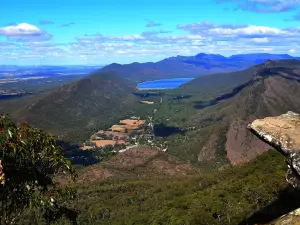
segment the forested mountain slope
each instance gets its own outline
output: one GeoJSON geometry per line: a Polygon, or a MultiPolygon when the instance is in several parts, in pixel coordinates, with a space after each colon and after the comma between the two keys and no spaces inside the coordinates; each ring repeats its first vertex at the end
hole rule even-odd
{"type": "Polygon", "coordinates": [[[133,112],[138,99],[132,93],[135,88],[135,84],[123,78],[112,72],[102,72],[98,71],[88,77],[76,82],[66,85],[59,89],[39,98],[19,111],[15,116],[21,120],[25,120],[36,126],[47,130],[64,139],[77,141],[86,139],[94,130],[103,127],[108,127],[121,118],[133,112]]]}
{"type": "Polygon", "coordinates": [[[251,134],[246,128],[247,124],[257,118],[262,118],[268,116],[276,116],[291,111],[300,112],[300,61],[294,60],[289,60],[285,61],[269,61],[262,65],[253,67],[247,70],[226,74],[222,74],[222,79],[217,75],[198,78],[188,83],[181,88],[182,94],[191,90],[194,95],[192,98],[178,103],[178,110],[191,107],[195,110],[187,119],[184,123],[185,127],[194,127],[194,129],[186,132],[185,137],[171,147],[169,152],[197,163],[203,163],[209,161],[216,163],[223,162],[226,158],[233,164],[245,162],[255,157],[270,148],[251,134]],[[210,83],[212,87],[220,86],[223,91],[216,97],[210,99],[194,100],[197,99],[197,93],[202,94],[202,88],[207,88],[210,83]],[[235,84],[238,85],[226,91],[226,87],[229,87],[235,84]]]}

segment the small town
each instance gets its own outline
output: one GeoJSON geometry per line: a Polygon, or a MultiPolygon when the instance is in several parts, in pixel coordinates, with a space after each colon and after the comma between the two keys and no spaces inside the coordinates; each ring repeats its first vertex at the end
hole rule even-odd
{"type": "Polygon", "coordinates": [[[85,142],[81,148],[83,150],[91,150],[109,148],[114,150],[121,151],[129,147],[140,143],[149,144],[153,142],[154,137],[151,127],[151,122],[149,123],[145,120],[143,120],[138,117],[133,116],[133,117],[119,121],[119,124],[114,125],[107,130],[100,130],[93,134],[88,141],[85,142]]]}

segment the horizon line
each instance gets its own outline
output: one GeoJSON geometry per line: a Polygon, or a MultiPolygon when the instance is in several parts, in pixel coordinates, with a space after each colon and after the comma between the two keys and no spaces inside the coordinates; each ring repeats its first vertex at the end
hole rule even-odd
{"type": "Polygon", "coordinates": [[[262,54],[269,55],[284,55],[289,56],[295,58],[299,58],[300,60],[300,56],[293,56],[287,53],[279,54],[281,53],[274,53],[262,52],[250,53],[246,53],[234,54],[227,56],[221,54],[217,54],[200,52],[194,55],[179,55],[167,57],[157,61],[149,61],[143,62],[133,61],[129,63],[123,63],[113,62],[100,65],[94,64],[90,65],[84,64],[35,64],[37,65],[29,64],[0,64],[0,66],[21,66],[19,67],[26,66],[33,66],[31,67],[38,66],[83,66],[87,67],[100,66],[107,66],[113,64],[126,65],[136,63],[154,63],[162,61],[166,59],[178,57],[194,57],[201,54],[206,55],[215,55],[222,56],[226,58],[229,58],[233,56],[242,55],[256,55],[254,54],[260,55],[264,55],[262,54]]]}

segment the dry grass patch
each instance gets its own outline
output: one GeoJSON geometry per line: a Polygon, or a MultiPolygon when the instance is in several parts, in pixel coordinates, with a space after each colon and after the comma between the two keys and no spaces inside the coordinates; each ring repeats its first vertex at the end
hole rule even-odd
{"type": "Polygon", "coordinates": [[[125,120],[120,120],[120,124],[130,125],[131,126],[135,126],[137,127],[144,124],[145,122],[145,120],[139,120],[127,119],[125,120]]]}
{"type": "Polygon", "coordinates": [[[91,141],[95,143],[97,147],[103,147],[107,145],[115,145],[116,143],[116,141],[114,140],[94,140],[96,141],[91,141]]]}
{"type": "Polygon", "coordinates": [[[120,138],[123,137],[128,136],[128,133],[120,132],[105,131],[104,134],[109,135],[113,135],[114,138],[116,136],[120,138]]]}

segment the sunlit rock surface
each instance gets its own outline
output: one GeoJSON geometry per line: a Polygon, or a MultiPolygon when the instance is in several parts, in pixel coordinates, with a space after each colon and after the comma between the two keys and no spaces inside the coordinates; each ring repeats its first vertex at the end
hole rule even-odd
{"type": "Polygon", "coordinates": [[[300,223],[300,209],[297,209],[281,217],[270,223],[268,224],[271,225],[299,225],[300,223]]]}
{"type": "Polygon", "coordinates": [[[288,166],[288,170],[286,174],[286,178],[289,183],[295,188],[300,188],[300,115],[296,113],[292,112],[287,112],[287,113],[277,117],[267,117],[263,119],[259,119],[252,122],[248,127],[252,132],[262,140],[270,145],[276,149],[284,155],[286,159],[288,166]]]}
{"type": "MultiPolygon", "coordinates": [[[[296,113],[292,112],[287,112],[287,113],[277,117],[268,117],[263,119],[259,119],[252,122],[248,127],[252,132],[262,140],[270,145],[276,149],[284,155],[286,159],[286,163],[288,164],[288,169],[286,173],[286,180],[295,188],[300,189],[300,115],[296,113]]],[[[277,225],[300,225],[300,208],[285,215],[268,224],[277,225]]]]}

